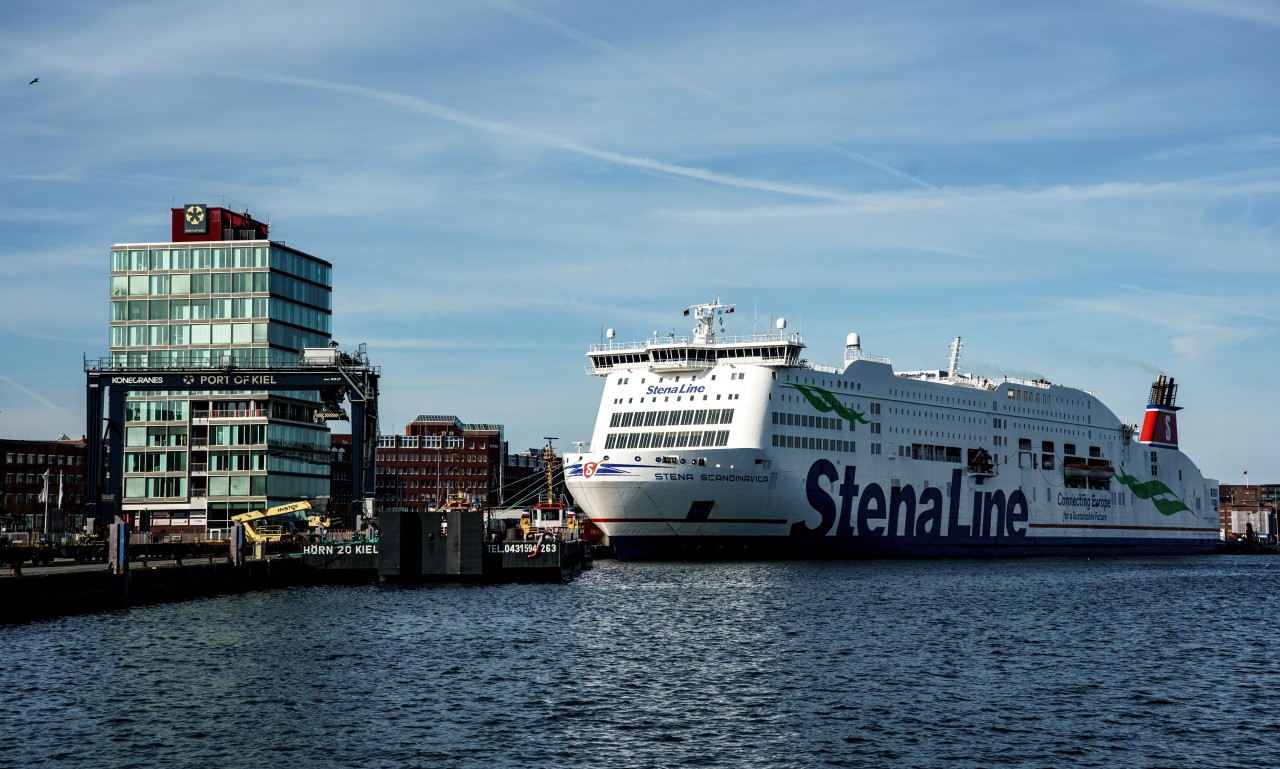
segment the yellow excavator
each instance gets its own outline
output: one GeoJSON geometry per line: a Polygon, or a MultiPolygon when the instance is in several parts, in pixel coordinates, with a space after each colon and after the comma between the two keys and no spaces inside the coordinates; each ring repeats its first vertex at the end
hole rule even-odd
{"type": "MultiPolygon", "coordinates": [[[[252,511],[232,516],[231,520],[242,524],[246,543],[277,542],[296,534],[280,524],[267,523],[268,519],[292,513],[312,510],[312,505],[306,499],[296,502],[256,511],[252,511]]],[[[327,527],[328,519],[317,516],[308,516],[308,525],[315,526],[323,522],[327,527]]]]}

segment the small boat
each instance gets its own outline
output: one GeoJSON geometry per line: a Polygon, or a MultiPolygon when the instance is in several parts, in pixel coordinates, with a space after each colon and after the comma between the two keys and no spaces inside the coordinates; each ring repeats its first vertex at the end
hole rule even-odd
{"type": "Polygon", "coordinates": [[[589,560],[589,548],[583,540],[576,511],[554,493],[555,452],[549,441],[543,452],[548,487],[535,504],[519,511],[519,518],[515,526],[508,526],[513,510],[490,516],[487,540],[485,547],[486,573],[502,573],[507,580],[524,575],[532,578],[549,576],[570,577],[583,569],[589,560]]]}

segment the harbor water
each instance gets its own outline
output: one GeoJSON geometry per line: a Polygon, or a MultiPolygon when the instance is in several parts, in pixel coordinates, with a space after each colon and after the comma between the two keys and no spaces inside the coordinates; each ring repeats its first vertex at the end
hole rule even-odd
{"type": "Polygon", "coordinates": [[[311,587],[282,589],[0,627],[0,765],[22,767],[605,767],[1270,767],[1280,763],[1279,624],[1280,557],[1203,556],[1170,558],[1046,559],[688,564],[604,561],[568,584],[311,587]]]}

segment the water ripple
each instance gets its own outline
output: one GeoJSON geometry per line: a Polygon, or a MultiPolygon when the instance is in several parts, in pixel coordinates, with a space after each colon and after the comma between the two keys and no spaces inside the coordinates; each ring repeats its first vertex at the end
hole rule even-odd
{"type": "Polygon", "coordinates": [[[0,668],[0,761],[30,767],[241,766],[276,761],[311,767],[937,767],[1257,767],[1273,765],[1269,737],[1280,724],[1273,656],[1277,609],[1270,599],[1280,587],[1280,558],[1205,558],[814,563],[660,564],[605,562],[568,585],[299,588],[207,599],[0,629],[9,662],[0,668]]]}

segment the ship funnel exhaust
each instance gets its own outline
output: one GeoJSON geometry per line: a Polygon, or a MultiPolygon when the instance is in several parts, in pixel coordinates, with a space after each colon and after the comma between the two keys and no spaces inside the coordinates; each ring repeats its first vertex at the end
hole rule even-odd
{"type": "Polygon", "coordinates": [[[1181,408],[1175,405],[1177,386],[1173,378],[1160,374],[1151,387],[1148,404],[1139,439],[1139,443],[1148,444],[1159,448],[1178,449],[1176,413],[1181,408]]]}

